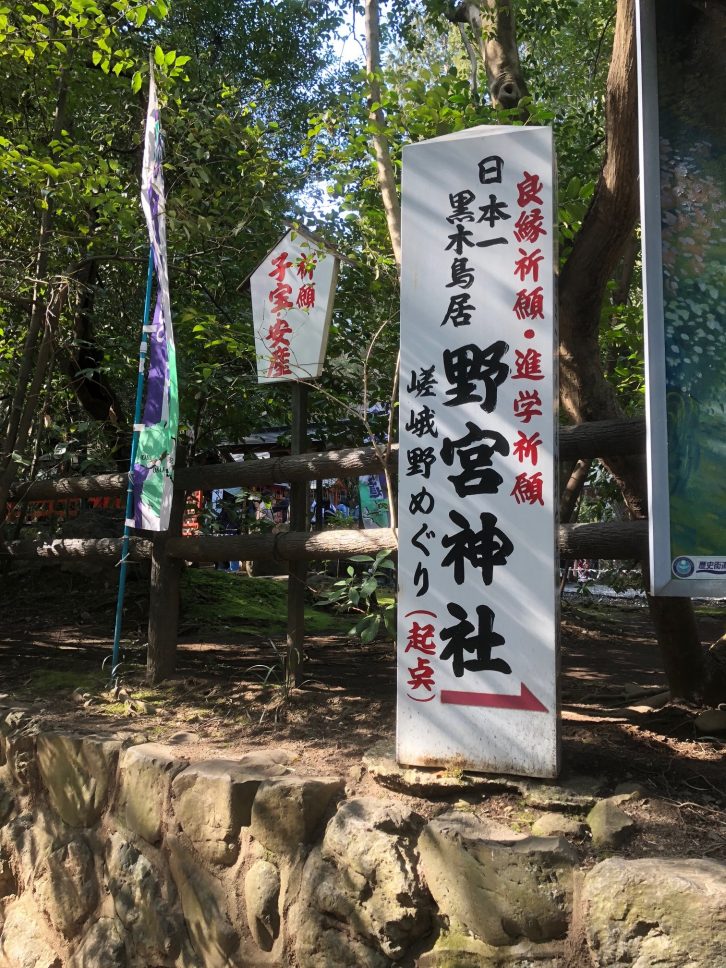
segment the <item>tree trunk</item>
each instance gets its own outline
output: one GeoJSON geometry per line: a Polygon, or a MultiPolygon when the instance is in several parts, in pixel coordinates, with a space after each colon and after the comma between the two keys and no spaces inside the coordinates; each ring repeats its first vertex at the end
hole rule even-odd
{"type": "Polygon", "coordinates": [[[73,319],[74,347],[59,354],[61,367],[78,401],[91,418],[103,424],[105,436],[119,471],[129,467],[131,431],[126,425],[121,406],[117,396],[105,375],[99,369],[104,355],[94,338],[93,315],[98,267],[98,260],[88,257],[70,271],[77,290],[73,319]]]}
{"type": "MultiPolygon", "coordinates": [[[[360,554],[373,554],[383,550],[396,551],[398,539],[391,528],[377,528],[366,530],[348,530],[315,532],[297,531],[283,532],[276,535],[214,536],[201,535],[167,540],[167,555],[192,561],[209,562],[232,560],[274,559],[282,561],[333,560],[360,554]]],[[[558,537],[559,547],[562,555],[569,558],[597,557],[639,561],[647,550],[647,523],[643,521],[614,521],[602,523],[560,526],[558,537]]]]}
{"type": "MultiPolygon", "coordinates": [[[[705,696],[710,690],[709,679],[712,671],[707,668],[706,654],[701,648],[695,613],[690,599],[657,597],[648,595],[647,599],[661,652],[666,676],[672,696],[689,699],[705,696]]],[[[643,571],[644,581],[648,584],[648,568],[644,564],[643,571]]],[[[721,700],[725,697],[722,691],[721,700]]]]}
{"type": "Polygon", "coordinates": [[[559,508],[559,520],[561,524],[569,523],[572,519],[577,503],[586,482],[592,462],[590,459],[580,459],[576,463],[570,473],[566,485],[562,491],[559,508]]]}
{"type": "Polygon", "coordinates": [[[26,387],[23,396],[22,403],[17,412],[17,420],[13,422],[13,448],[0,473],[0,523],[4,520],[8,500],[13,481],[28,447],[31,428],[38,409],[41,394],[45,385],[54,345],[54,331],[67,299],[68,285],[66,281],[51,299],[45,310],[45,326],[37,354],[32,380],[26,387]]]}
{"type": "MultiPolygon", "coordinates": [[[[251,462],[176,467],[174,488],[188,491],[220,489],[239,486],[262,487],[271,481],[313,480],[334,477],[353,479],[380,470],[380,456],[374,448],[354,448],[345,450],[261,459],[251,462]]],[[[606,455],[640,454],[644,448],[645,424],[640,418],[617,421],[603,421],[580,426],[562,427],[560,435],[560,458],[574,461],[606,455]]],[[[127,473],[50,479],[17,486],[12,499],[45,500],[68,497],[87,497],[101,495],[118,496],[126,493],[127,473]]],[[[398,459],[398,444],[392,444],[388,458],[388,469],[395,475],[398,459]]]]}
{"type": "MultiPolygon", "coordinates": [[[[48,199],[47,207],[43,209],[40,221],[38,245],[34,269],[34,283],[28,328],[0,456],[0,470],[6,472],[9,465],[13,463],[13,453],[16,447],[26,402],[26,392],[34,370],[35,353],[39,335],[46,319],[46,297],[44,293],[49,257],[49,245],[51,234],[51,217],[52,205],[48,199]]],[[[58,92],[52,130],[48,141],[57,140],[66,124],[68,89],[67,73],[62,71],[58,80],[58,92]]],[[[7,495],[0,493],[0,521],[3,514],[7,495]]],[[[52,183],[48,180],[46,187],[49,191],[52,183]]]]}
{"type": "MultiPolygon", "coordinates": [[[[35,541],[30,539],[8,542],[0,542],[0,557],[5,558],[29,559],[42,558],[59,560],[76,559],[108,559],[116,562],[120,560],[123,542],[123,538],[81,539],[69,539],[45,541],[35,541]]],[[[131,537],[128,561],[133,562],[148,560],[151,556],[151,542],[137,537],[131,537]]]]}
{"type": "MultiPolygon", "coordinates": [[[[301,531],[262,535],[166,537],[166,557],[201,562],[271,558],[282,561],[333,560],[360,554],[374,554],[382,550],[397,551],[397,537],[391,528],[313,532],[301,531]]],[[[561,554],[568,558],[593,557],[640,560],[647,551],[647,521],[614,521],[596,524],[563,525],[559,528],[558,539],[561,554]]],[[[0,557],[25,559],[42,558],[120,558],[122,538],[108,539],[59,539],[51,541],[24,540],[0,543],[0,557]]],[[[151,556],[152,542],[137,538],[131,538],[131,561],[147,559],[151,556]]]]}
{"type": "MultiPolygon", "coordinates": [[[[23,453],[27,445],[27,437],[36,411],[37,401],[45,381],[52,348],[52,335],[49,331],[50,301],[46,295],[49,246],[52,232],[51,221],[52,204],[51,183],[48,179],[46,198],[47,207],[43,209],[40,222],[38,246],[34,270],[34,288],[27,333],[0,454],[0,524],[4,521],[9,493],[18,465],[14,455],[18,452],[23,453]],[[38,345],[41,329],[43,334],[38,345]]],[[[67,72],[63,69],[59,75],[56,105],[49,143],[58,139],[67,122],[68,82],[67,72]]]]}
{"type": "Polygon", "coordinates": [[[81,477],[58,478],[38,480],[16,486],[11,495],[12,500],[40,501],[61,499],[69,497],[122,496],[126,494],[129,473],[124,474],[109,474],[81,477]]]}
{"type": "Polygon", "coordinates": [[[389,143],[385,131],[385,116],[381,106],[379,5],[377,0],[366,0],[365,5],[366,66],[368,74],[370,118],[374,128],[373,141],[380,190],[386,216],[388,229],[397,268],[400,274],[401,258],[401,213],[389,143]]]}
{"type": "MultiPolygon", "coordinates": [[[[514,7],[509,0],[473,0],[473,2],[462,2],[456,5],[448,16],[455,22],[469,24],[478,46],[486,69],[489,92],[494,106],[508,109],[516,108],[522,98],[528,96],[528,90],[521,68],[515,34],[514,7]]],[[[527,120],[525,110],[523,120],[527,120]]]]}

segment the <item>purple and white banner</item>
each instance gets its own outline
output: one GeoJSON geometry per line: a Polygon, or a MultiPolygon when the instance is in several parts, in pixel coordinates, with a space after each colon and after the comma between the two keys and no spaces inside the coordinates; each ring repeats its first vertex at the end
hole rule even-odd
{"type": "MultiPolygon", "coordinates": [[[[145,530],[162,531],[167,529],[173,489],[173,475],[179,416],[176,359],[170,304],[165,221],[165,195],[162,164],[163,160],[163,137],[153,70],[150,66],[150,84],[145,136],[141,198],[153,252],[157,289],[157,295],[152,324],[144,326],[144,343],[148,344],[149,364],[146,395],[142,423],[133,429],[139,434],[133,469],[134,515],[127,525],[145,530]]],[[[142,343],[142,360],[146,348],[142,343]]]]}

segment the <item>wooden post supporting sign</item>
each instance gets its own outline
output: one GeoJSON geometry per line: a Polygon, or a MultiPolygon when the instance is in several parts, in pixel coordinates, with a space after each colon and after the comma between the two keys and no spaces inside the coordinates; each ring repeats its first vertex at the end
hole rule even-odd
{"type": "MultiPolygon", "coordinates": [[[[296,685],[301,682],[304,634],[304,600],[306,584],[307,566],[306,561],[296,561],[289,564],[288,577],[288,614],[286,654],[286,677],[296,685]]],[[[307,409],[308,387],[300,382],[293,382],[292,388],[291,455],[298,455],[305,452],[307,444],[307,409]]],[[[306,532],[308,487],[304,480],[291,483],[290,494],[290,530],[294,532],[306,532]]]]}
{"type": "MultiPolygon", "coordinates": [[[[258,379],[260,383],[292,382],[292,400],[291,455],[304,454],[307,440],[307,386],[300,381],[317,379],[322,375],[333,306],[333,300],[340,256],[299,226],[286,232],[250,277],[258,379]]],[[[304,624],[304,600],[306,569],[304,561],[290,564],[289,574],[286,679],[300,685],[304,624]]],[[[292,483],[290,494],[290,527],[292,531],[306,532],[308,491],[306,481],[292,483]]]]}

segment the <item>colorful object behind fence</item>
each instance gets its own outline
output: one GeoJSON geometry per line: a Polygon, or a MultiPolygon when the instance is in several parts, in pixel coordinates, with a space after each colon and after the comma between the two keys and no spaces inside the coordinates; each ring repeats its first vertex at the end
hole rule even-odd
{"type": "Polygon", "coordinates": [[[291,229],[268,254],[250,278],[258,378],[258,382],[277,382],[318,378],[322,373],[332,313],[339,258],[302,229],[291,229]]]}
{"type": "Polygon", "coordinates": [[[397,755],[399,762],[551,777],[558,772],[556,529],[554,473],[555,462],[556,372],[555,368],[553,147],[551,129],[482,127],[404,148],[402,195],[401,368],[399,488],[399,551],[397,755]]]}
{"type": "Polygon", "coordinates": [[[385,478],[384,474],[372,474],[359,477],[360,507],[364,528],[390,527],[390,517],[385,478]]]}
{"type": "Polygon", "coordinates": [[[142,423],[133,429],[139,433],[133,468],[134,515],[127,525],[147,530],[162,531],[167,529],[173,489],[173,477],[179,414],[176,357],[170,305],[165,216],[165,192],[162,166],[163,154],[163,140],[156,89],[152,69],[150,84],[143,165],[141,199],[150,237],[157,283],[157,296],[152,323],[144,327],[149,351],[149,367],[142,423]]]}

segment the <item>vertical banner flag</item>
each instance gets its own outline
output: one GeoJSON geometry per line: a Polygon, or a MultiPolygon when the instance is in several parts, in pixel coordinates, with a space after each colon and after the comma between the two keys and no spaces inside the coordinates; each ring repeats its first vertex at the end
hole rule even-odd
{"type": "Polygon", "coordinates": [[[555,478],[556,378],[554,174],[552,130],[486,126],[411,145],[404,149],[402,186],[401,374],[399,485],[399,587],[397,657],[397,757],[399,762],[549,777],[557,775],[559,764],[557,669],[558,618],[555,478]]]}
{"type": "Polygon", "coordinates": [[[162,165],[163,159],[163,140],[154,75],[151,69],[142,176],[141,199],[153,252],[157,289],[157,295],[152,324],[145,327],[145,338],[148,342],[149,360],[146,395],[142,423],[135,429],[139,435],[133,470],[134,502],[134,517],[126,523],[130,526],[153,531],[162,531],[168,528],[173,486],[173,476],[179,417],[176,357],[171,315],[166,240],[165,195],[162,165]]]}
{"type": "Polygon", "coordinates": [[[651,591],[656,595],[726,597],[726,329],[723,305],[726,292],[726,133],[722,113],[723,49],[726,38],[726,5],[676,1],[669,3],[641,0],[638,5],[640,106],[641,198],[643,235],[647,394],[648,462],[651,591]],[[718,65],[715,79],[711,65],[718,65]]]}
{"type": "Polygon", "coordinates": [[[304,230],[297,227],[287,232],[250,276],[258,378],[259,383],[314,379],[322,374],[333,307],[333,298],[338,272],[338,256],[304,230]]]}
{"type": "Polygon", "coordinates": [[[359,477],[359,483],[360,511],[365,528],[390,527],[390,516],[385,477],[383,474],[370,474],[359,477]]]}

